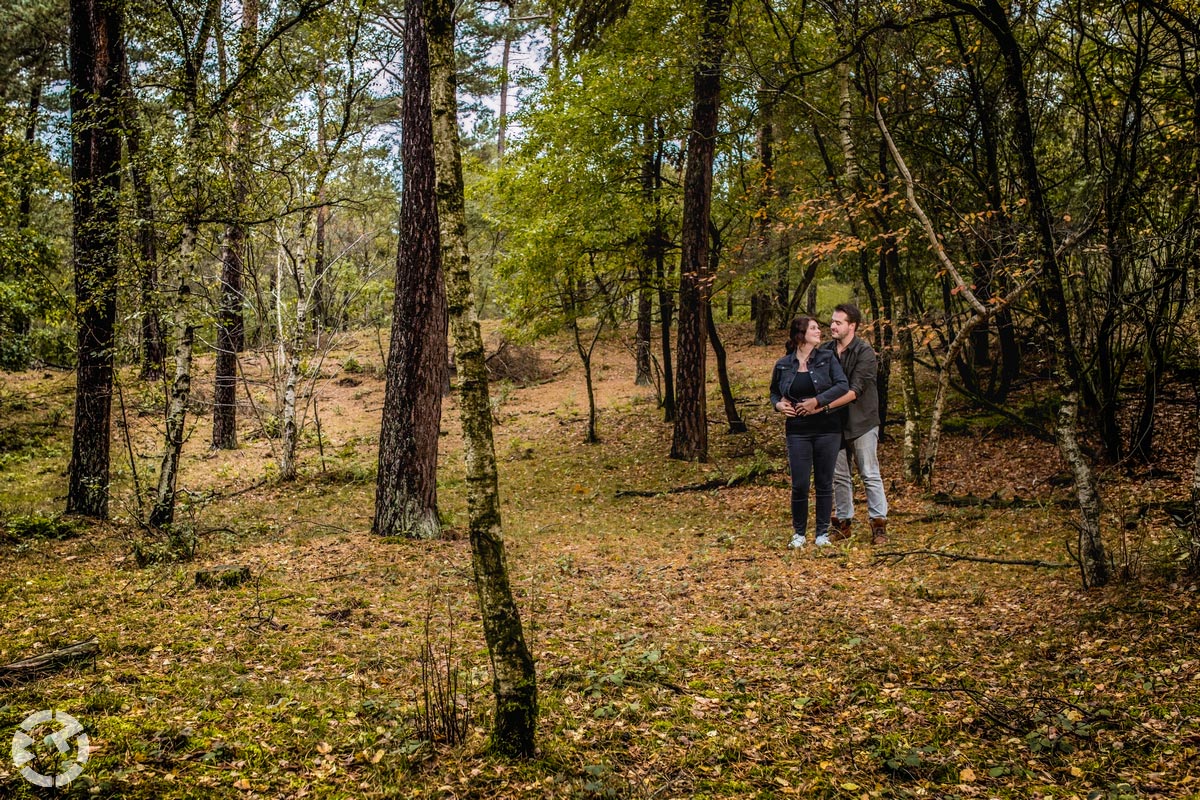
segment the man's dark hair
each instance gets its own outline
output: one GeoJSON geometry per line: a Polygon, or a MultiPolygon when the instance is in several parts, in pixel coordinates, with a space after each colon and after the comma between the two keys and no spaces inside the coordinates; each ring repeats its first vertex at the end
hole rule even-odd
{"type": "Polygon", "coordinates": [[[840,312],[846,315],[847,321],[857,327],[861,325],[862,319],[862,315],[860,310],[854,303],[843,303],[836,305],[833,312],[840,312]]]}

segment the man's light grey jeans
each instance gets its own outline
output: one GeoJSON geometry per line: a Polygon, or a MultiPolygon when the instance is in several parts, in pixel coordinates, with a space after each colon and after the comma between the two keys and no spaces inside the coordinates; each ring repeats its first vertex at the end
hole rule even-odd
{"type": "Polygon", "coordinates": [[[852,453],[860,477],[865,487],[869,518],[887,518],[888,506],[883,485],[877,453],[879,427],[874,427],[863,435],[847,443],[839,453],[835,467],[834,484],[835,516],[840,519],[850,519],[854,517],[853,487],[848,456],[848,451],[852,453]]]}

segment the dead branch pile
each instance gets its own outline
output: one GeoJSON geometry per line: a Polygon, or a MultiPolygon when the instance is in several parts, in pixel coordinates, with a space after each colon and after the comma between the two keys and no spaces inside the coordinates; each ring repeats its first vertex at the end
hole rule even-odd
{"type": "Polygon", "coordinates": [[[490,382],[507,381],[520,385],[539,382],[548,377],[548,373],[542,363],[542,359],[534,348],[510,342],[507,338],[501,337],[495,351],[485,357],[490,382]]]}

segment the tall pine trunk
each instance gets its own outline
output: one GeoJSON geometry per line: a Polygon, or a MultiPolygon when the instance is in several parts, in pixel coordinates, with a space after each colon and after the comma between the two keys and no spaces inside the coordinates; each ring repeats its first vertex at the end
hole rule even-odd
{"type": "Polygon", "coordinates": [[[522,623],[509,583],[504,544],[485,354],[473,298],[467,242],[463,182],[458,131],[452,0],[429,0],[428,34],[433,128],[442,259],[446,272],[446,292],[460,385],[459,398],[467,473],[469,527],[476,587],[487,645],[493,666],[493,691],[496,707],[492,746],[505,755],[533,756],[538,707],[535,664],[524,639],[522,623]]]}
{"type": "Polygon", "coordinates": [[[693,72],[693,108],[691,129],[688,138],[682,217],[676,396],[676,413],[670,457],[678,459],[705,462],[708,457],[706,390],[706,357],[707,345],[705,315],[711,293],[713,277],[708,260],[709,232],[715,141],[717,133],[724,40],[732,0],[705,0],[704,23],[700,44],[700,60],[693,72]]]}
{"type": "MultiPolygon", "coordinates": [[[[653,227],[648,233],[642,259],[638,264],[637,311],[637,324],[635,338],[635,384],[641,386],[653,384],[651,344],[653,305],[653,257],[657,244],[654,240],[656,233],[653,227]]],[[[647,118],[643,125],[643,154],[641,179],[642,197],[647,206],[653,206],[656,199],[656,188],[658,176],[657,145],[654,118],[647,118]]]]}
{"type": "MultiPolygon", "coordinates": [[[[246,97],[247,89],[242,87],[243,100],[235,106],[229,120],[229,143],[231,163],[231,220],[226,227],[220,255],[221,266],[219,307],[217,315],[212,446],[218,449],[232,449],[237,447],[236,423],[237,356],[244,342],[244,269],[247,232],[242,217],[249,194],[250,152],[253,136],[244,121],[252,110],[252,101],[246,97]]],[[[247,71],[257,43],[259,7],[258,0],[244,0],[242,4],[242,22],[238,40],[238,64],[241,71],[247,71]]],[[[252,83],[254,78],[248,76],[246,80],[252,83]]]]}
{"type": "Polygon", "coordinates": [[[441,397],[447,370],[447,316],[438,232],[428,57],[423,0],[406,0],[404,88],[402,115],[404,136],[402,146],[403,180],[399,248],[384,407],[380,438],[374,533],[431,539],[440,535],[436,490],[437,453],[441,411],[441,397]]]}
{"type": "Polygon", "coordinates": [[[148,156],[143,152],[145,137],[138,114],[137,104],[126,62],[122,71],[123,122],[136,223],[136,250],[135,261],[140,305],[141,329],[141,364],[140,377],[144,380],[157,380],[163,377],[166,354],[166,344],[157,299],[159,287],[158,264],[158,236],[149,171],[148,156]]]}
{"type": "Polygon", "coordinates": [[[123,61],[123,0],[71,0],[69,13],[74,257],[78,358],[76,396],[66,512],[100,518],[107,518],[110,471],[110,424],[114,358],[113,339],[116,311],[120,174],[121,80],[123,61]]]}

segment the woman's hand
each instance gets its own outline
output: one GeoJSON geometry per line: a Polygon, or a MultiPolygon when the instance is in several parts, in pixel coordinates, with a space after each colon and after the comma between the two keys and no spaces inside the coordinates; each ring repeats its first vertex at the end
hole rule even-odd
{"type": "Polygon", "coordinates": [[[792,404],[789,400],[783,398],[776,406],[777,410],[784,414],[785,416],[792,417],[798,416],[798,411],[796,406],[792,404]]]}
{"type": "Polygon", "coordinates": [[[796,407],[798,416],[806,416],[819,413],[820,409],[816,398],[810,398],[803,401],[796,407]]]}

